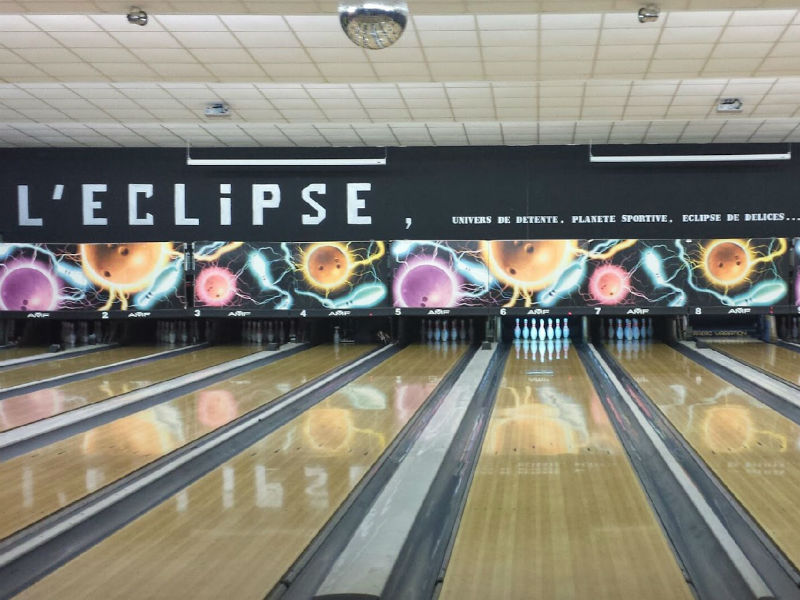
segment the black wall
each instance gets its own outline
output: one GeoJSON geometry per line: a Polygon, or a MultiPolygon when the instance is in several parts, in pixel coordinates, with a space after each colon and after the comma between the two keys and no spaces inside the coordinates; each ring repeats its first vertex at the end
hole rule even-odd
{"type": "MultiPolygon", "coordinates": [[[[800,231],[800,159],[757,163],[591,164],[587,146],[557,147],[522,147],[389,148],[387,166],[351,167],[230,167],[186,166],[186,149],[0,149],[0,233],[4,241],[51,242],[190,241],[205,239],[295,241],[394,239],[678,238],[796,236],[800,231]],[[263,225],[253,225],[252,185],[279,184],[280,206],[263,210],[263,225]],[[135,219],[152,215],[153,225],[132,225],[129,221],[129,184],[153,184],[153,198],[139,197],[135,219]],[[347,184],[370,184],[372,189],[356,194],[365,200],[357,215],[372,222],[361,224],[348,222],[347,184]],[[307,185],[325,183],[327,194],[313,197],[327,212],[319,224],[303,224],[301,215],[319,216],[319,212],[300,196],[307,185]],[[107,224],[87,224],[82,190],[85,184],[106,184],[107,192],[95,194],[94,218],[107,218],[107,224]],[[174,196],[175,184],[185,184],[185,218],[198,220],[198,224],[178,224],[174,196]],[[41,225],[20,225],[19,186],[28,186],[28,219],[42,219],[41,225]],[[220,196],[231,197],[231,224],[221,224],[220,196]],[[666,221],[621,223],[624,215],[646,215],[645,219],[662,218],[666,221]],[[516,222],[523,216],[547,217],[539,223],[516,222]],[[230,193],[219,193],[229,183],[230,193]],[[687,221],[685,214],[701,220],[687,221]]],[[[193,149],[193,158],[381,157],[384,149],[193,149]]],[[[785,152],[787,147],[751,145],[595,147],[594,154],[679,154],[785,152]]]]}

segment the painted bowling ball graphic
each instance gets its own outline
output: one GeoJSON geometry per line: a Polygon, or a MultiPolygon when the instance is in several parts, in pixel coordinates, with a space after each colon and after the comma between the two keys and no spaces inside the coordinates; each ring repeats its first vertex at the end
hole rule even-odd
{"type": "Polygon", "coordinates": [[[607,264],[599,267],[592,274],[589,281],[589,291],[594,300],[602,304],[616,304],[623,300],[628,294],[630,290],[630,278],[628,273],[619,266],[607,264]]]}
{"type": "Polygon", "coordinates": [[[0,278],[0,308],[7,310],[32,311],[45,311],[57,308],[58,302],[58,290],[56,282],[52,275],[47,273],[43,267],[34,262],[28,263],[19,263],[9,269],[0,278]]]}
{"type": "Polygon", "coordinates": [[[454,280],[452,273],[445,267],[434,262],[419,263],[409,268],[403,277],[400,287],[399,294],[403,301],[403,305],[409,307],[447,307],[455,305],[457,301],[458,284],[454,280]]]}
{"type": "Polygon", "coordinates": [[[528,290],[539,290],[552,283],[573,256],[575,244],[573,240],[515,240],[511,241],[488,241],[484,247],[487,263],[497,279],[505,284],[528,290]]]}
{"type": "Polygon", "coordinates": [[[329,244],[321,244],[311,248],[306,255],[305,267],[308,277],[316,284],[324,288],[334,288],[344,283],[348,278],[350,271],[349,259],[346,251],[337,245],[329,244]]]}
{"type": "Polygon", "coordinates": [[[224,306],[233,300],[237,290],[236,279],[235,274],[228,269],[220,267],[207,267],[199,272],[197,278],[195,291],[197,299],[207,306],[224,306]]]}
{"type": "Polygon", "coordinates": [[[80,244],[80,253],[84,272],[97,285],[105,289],[112,289],[122,292],[134,292],[144,289],[151,282],[154,275],[162,270],[169,259],[170,243],[148,242],[144,243],[96,244],[80,244]]]}
{"type": "Polygon", "coordinates": [[[750,257],[746,248],[740,242],[727,240],[712,244],[707,250],[705,256],[705,270],[715,283],[728,286],[740,283],[747,275],[750,269],[750,257]]]}

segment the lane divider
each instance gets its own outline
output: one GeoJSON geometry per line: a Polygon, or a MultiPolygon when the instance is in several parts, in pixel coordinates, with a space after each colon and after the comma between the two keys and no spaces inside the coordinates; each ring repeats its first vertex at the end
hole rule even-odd
{"type": "MultiPolygon", "coordinates": [[[[114,505],[118,502],[176,471],[191,461],[221,445],[309,394],[362,364],[395,347],[394,345],[388,345],[371,352],[340,369],[323,377],[301,390],[290,393],[249,418],[245,418],[236,425],[217,435],[208,436],[179,456],[167,460],[161,465],[149,472],[55,523],[50,527],[0,552],[0,569],[114,505]]],[[[261,355],[274,355],[274,351],[257,353],[261,355]]],[[[286,344],[296,346],[301,344],[286,344]]]]}
{"type": "Polygon", "coordinates": [[[0,450],[75,424],[86,419],[95,417],[141,401],[165,392],[221,374],[229,370],[247,365],[295,349],[303,344],[287,343],[280,350],[258,352],[204,369],[88,405],[0,433],[0,450]]]}
{"type": "Polygon", "coordinates": [[[720,544],[754,596],[760,600],[774,600],[774,594],[709,505],[696,485],[667,448],[662,439],[623,386],[611,368],[592,343],[587,345],[595,358],[603,368],[614,387],[672,474],[720,544]]]}
{"type": "Polygon", "coordinates": [[[38,387],[43,385],[61,380],[75,378],[85,378],[85,376],[98,371],[109,370],[115,370],[126,365],[130,365],[139,362],[162,358],[170,355],[204,347],[205,343],[191,345],[178,347],[155,353],[107,364],[69,373],[58,375],[48,378],[4,388],[0,391],[3,397],[7,397],[9,392],[17,391],[32,387],[38,387]]]}
{"type": "Polygon", "coordinates": [[[790,403],[800,408],[800,389],[788,382],[785,382],[776,375],[769,374],[742,361],[737,360],[718,350],[709,348],[699,348],[695,342],[682,341],[680,344],[705,357],[724,368],[747,378],[760,387],[790,403]]]}

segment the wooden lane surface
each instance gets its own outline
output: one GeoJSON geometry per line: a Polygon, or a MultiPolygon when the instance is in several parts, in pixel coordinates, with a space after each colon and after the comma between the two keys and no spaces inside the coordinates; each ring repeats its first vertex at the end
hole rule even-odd
{"type": "Polygon", "coordinates": [[[0,389],[36,382],[48,378],[65,375],[91,368],[106,366],[116,362],[137,358],[163,351],[168,348],[153,346],[126,346],[92,352],[86,354],[43,361],[30,365],[13,367],[0,371],[0,389]]]}
{"type": "Polygon", "coordinates": [[[9,348],[0,348],[0,361],[13,360],[13,359],[22,358],[48,353],[48,349],[44,347],[11,347],[9,348]]]}
{"type": "Polygon", "coordinates": [[[104,374],[26,393],[0,400],[0,432],[11,429],[145,387],[248,355],[263,349],[255,346],[215,346],[170,357],[104,374]]]}
{"type": "Polygon", "coordinates": [[[670,600],[692,598],[674,556],[577,353],[573,350],[565,359],[540,363],[509,356],[480,454],[451,557],[445,573],[441,599],[557,599],[670,600]]]}
{"type": "Polygon", "coordinates": [[[800,385],[800,353],[776,345],[758,341],[751,341],[727,341],[723,343],[711,343],[710,346],[739,360],[785,380],[795,385],[800,385]]]}
{"type": "Polygon", "coordinates": [[[800,426],[720,378],[670,347],[662,344],[645,344],[636,351],[613,347],[612,352],[620,363],[746,509],[796,566],[800,567],[800,448],[800,426]]]}
{"type": "Polygon", "coordinates": [[[0,464],[0,510],[4,516],[0,526],[1,539],[190,442],[301,385],[307,381],[359,356],[368,350],[364,346],[343,345],[336,349],[329,346],[320,346],[236,376],[219,383],[92,429],[86,432],[0,464]]]}
{"type": "Polygon", "coordinates": [[[168,598],[172,600],[207,598],[262,599],[302,552],[464,351],[464,346],[446,352],[433,346],[411,346],[398,353],[183,490],[22,593],[21,598],[168,598]]]}

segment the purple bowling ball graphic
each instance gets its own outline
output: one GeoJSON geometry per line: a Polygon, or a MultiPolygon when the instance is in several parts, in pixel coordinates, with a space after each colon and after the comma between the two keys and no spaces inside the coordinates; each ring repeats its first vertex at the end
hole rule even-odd
{"type": "Polygon", "coordinates": [[[34,261],[16,262],[7,266],[5,270],[0,273],[0,310],[19,311],[47,311],[56,309],[58,305],[59,290],[54,276],[48,271],[47,267],[34,261]]]}
{"type": "Polygon", "coordinates": [[[446,262],[430,257],[415,257],[402,265],[396,272],[393,286],[395,305],[400,307],[421,308],[451,307],[458,305],[460,281],[450,268],[446,262]]]}

